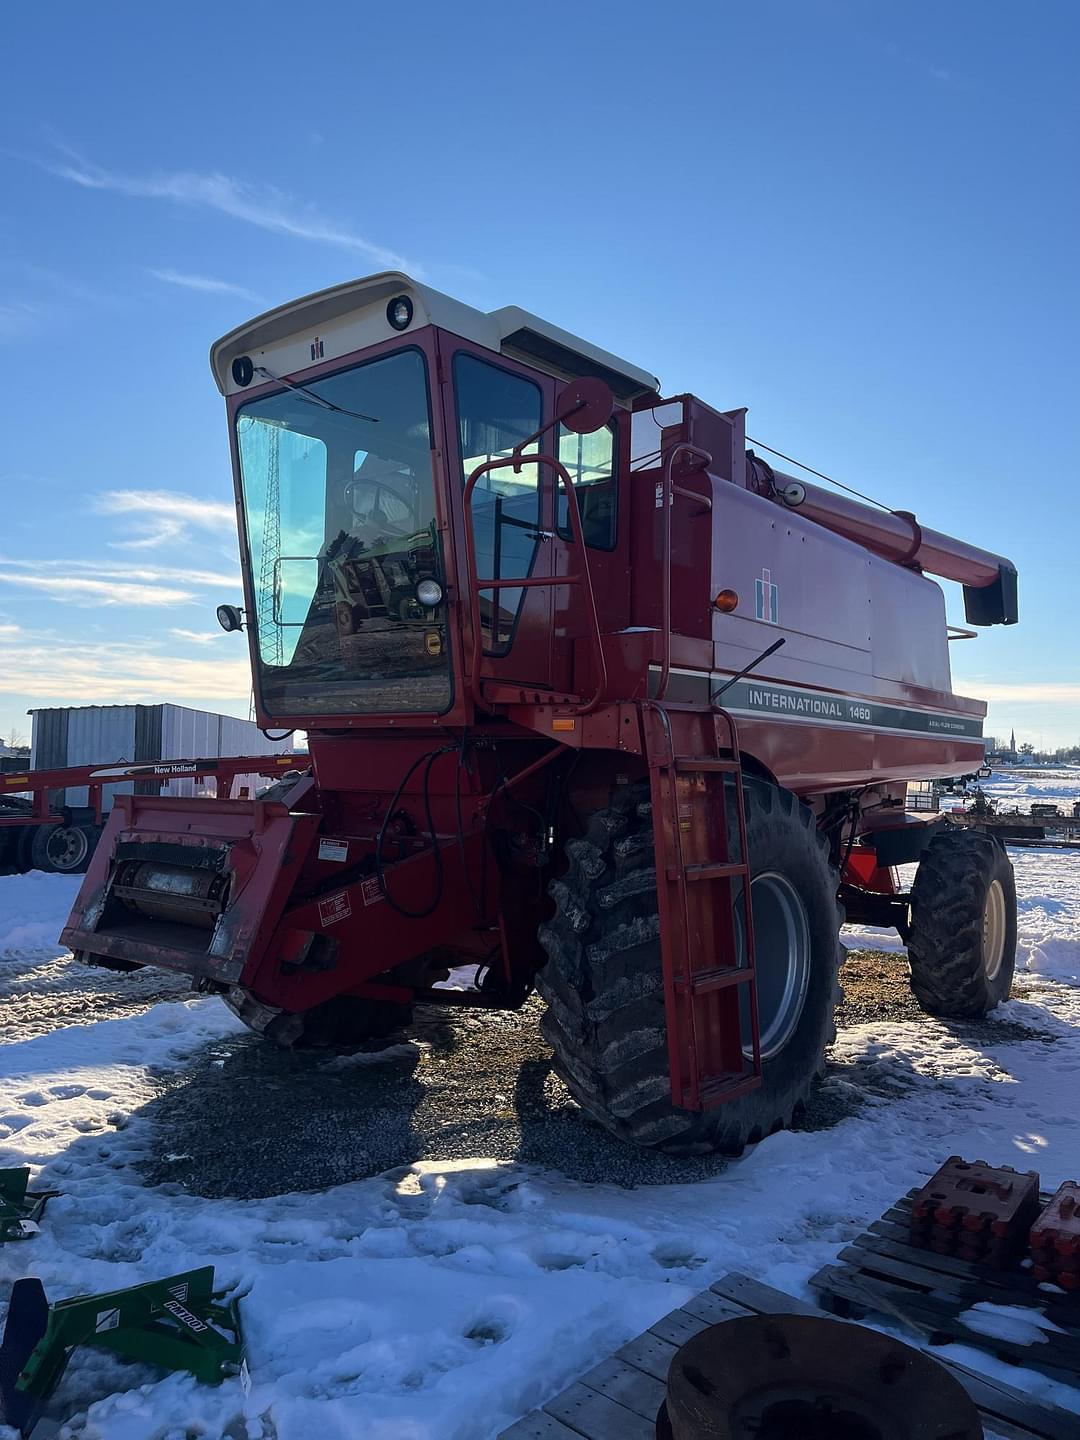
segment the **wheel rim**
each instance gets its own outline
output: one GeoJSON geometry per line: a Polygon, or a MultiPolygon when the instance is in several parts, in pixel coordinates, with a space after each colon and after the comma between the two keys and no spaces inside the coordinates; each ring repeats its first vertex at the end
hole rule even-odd
{"type": "MultiPolygon", "coordinates": [[[[775,872],[767,872],[753,878],[751,892],[756,958],[756,979],[761,1059],[768,1059],[780,1052],[790,1040],[798,1024],[805,1002],[811,966],[809,925],[805,907],[799,893],[787,878],[775,872]]],[[[750,1022],[749,998],[744,985],[740,1005],[744,1036],[749,1034],[750,1022]]],[[[746,1045],[743,1052],[748,1058],[752,1055],[752,1045],[746,1045]]]]}
{"type": "Polygon", "coordinates": [[[988,889],[983,916],[982,939],[983,962],[985,974],[990,981],[995,980],[1000,971],[1004,957],[1006,928],[1006,910],[1004,893],[1000,880],[994,879],[988,889]]]}
{"type": "Polygon", "coordinates": [[[55,825],[46,843],[46,852],[49,862],[58,870],[68,870],[77,867],[85,857],[88,849],[88,841],[84,831],[76,827],[55,825]]]}

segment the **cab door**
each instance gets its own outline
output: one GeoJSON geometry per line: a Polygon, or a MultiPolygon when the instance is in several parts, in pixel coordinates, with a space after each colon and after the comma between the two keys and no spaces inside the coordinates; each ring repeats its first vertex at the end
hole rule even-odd
{"type": "MultiPolygon", "coordinates": [[[[546,424],[553,412],[556,382],[485,350],[461,341],[443,361],[453,413],[448,417],[447,431],[455,446],[459,497],[472,471],[486,462],[510,457],[515,447],[546,424]]],[[[527,462],[517,474],[510,466],[485,473],[473,489],[470,506],[476,556],[476,574],[464,578],[469,587],[479,579],[546,579],[555,575],[555,518],[552,471],[527,462]]],[[[483,588],[479,592],[482,648],[481,678],[549,691],[554,685],[554,587],[548,584],[523,587],[483,588]]],[[[547,436],[525,448],[525,455],[539,453],[547,436]]]]}

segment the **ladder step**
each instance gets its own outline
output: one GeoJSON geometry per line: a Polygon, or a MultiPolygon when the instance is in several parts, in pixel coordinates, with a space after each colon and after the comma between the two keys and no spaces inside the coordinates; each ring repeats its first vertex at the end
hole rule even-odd
{"type": "Polygon", "coordinates": [[[733,986],[751,983],[754,977],[754,970],[750,967],[722,966],[692,972],[689,976],[681,975],[675,977],[676,989],[694,996],[706,994],[733,986]]]}
{"type": "MultiPolygon", "coordinates": [[[[736,877],[748,878],[749,872],[747,865],[742,863],[695,863],[683,866],[684,879],[688,882],[735,878],[736,877]]],[[[678,872],[675,867],[669,867],[667,874],[669,880],[677,880],[678,872]]]]}
{"type": "Polygon", "coordinates": [[[724,759],[716,757],[677,756],[674,761],[674,769],[680,773],[710,772],[731,773],[739,773],[741,769],[741,762],[737,759],[724,759]]]}

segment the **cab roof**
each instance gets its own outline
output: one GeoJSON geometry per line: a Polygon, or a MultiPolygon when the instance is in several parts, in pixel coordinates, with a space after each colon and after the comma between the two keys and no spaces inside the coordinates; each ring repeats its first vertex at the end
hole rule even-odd
{"type": "Polygon", "coordinates": [[[562,378],[592,375],[606,379],[617,399],[625,403],[659,391],[659,381],[648,372],[514,305],[483,313],[397,271],[387,271],[331,287],[272,309],[229,332],[211,347],[210,362],[216,384],[224,396],[243,389],[232,377],[232,362],[244,354],[276,375],[293,375],[309,367],[410,332],[430,324],[562,378]],[[389,300],[407,295],[414,307],[411,323],[403,332],[393,329],[386,314],[389,300]]]}

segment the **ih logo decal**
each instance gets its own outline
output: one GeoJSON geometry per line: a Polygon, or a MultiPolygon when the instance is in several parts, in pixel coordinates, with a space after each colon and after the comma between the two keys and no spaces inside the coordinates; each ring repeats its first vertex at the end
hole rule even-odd
{"type": "Polygon", "coordinates": [[[771,570],[763,567],[762,576],[755,581],[756,611],[756,618],[772,624],[779,624],[778,586],[771,581],[771,570]]]}
{"type": "Polygon", "coordinates": [[[319,337],[315,337],[311,343],[310,348],[311,361],[315,361],[324,358],[324,347],[323,340],[319,337]]]}

